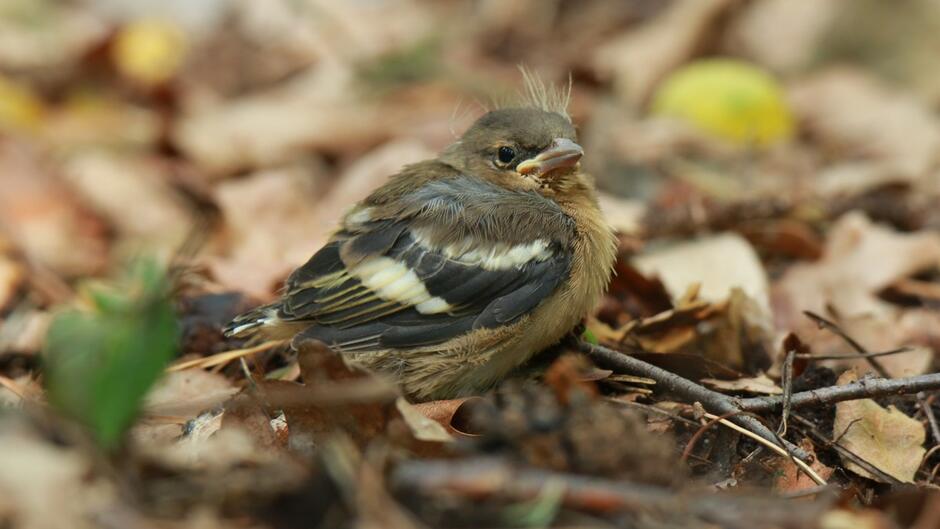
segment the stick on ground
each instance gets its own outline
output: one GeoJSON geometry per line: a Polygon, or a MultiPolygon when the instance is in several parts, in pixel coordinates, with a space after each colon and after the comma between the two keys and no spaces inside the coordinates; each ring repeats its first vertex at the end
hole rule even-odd
{"type": "Polygon", "coordinates": [[[732,417],[732,421],[774,444],[783,443],[788,452],[803,460],[808,460],[809,456],[806,451],[782,439],[755,418],[741,413],[749,410],[739,407],[733,398],[708,389],[696,383],[663,369],[620,352],[601,346],[578,340],[578,349],[603,367],[611,368],[654,379],[657,383],[657,387],[672,392],[692,402],[699,402],[708,410],[718,415],[728,415],[732,417]]]}

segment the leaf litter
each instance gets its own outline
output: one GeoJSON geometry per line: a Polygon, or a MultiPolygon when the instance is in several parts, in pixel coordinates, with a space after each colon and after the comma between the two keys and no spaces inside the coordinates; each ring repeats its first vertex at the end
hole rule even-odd
{"type": "Polygon", "coordinates": [[[0,523],[10,527],[472,527],[633,526],[637,527],[926,528],[940,524],[937,351],[940,347],[940,239],[937,90],[929,65],[940,16],[930,0],[890,10],[864,0],[831,3],[760,1],[434,3],[391,0],[342,4],[314,1],[167,3],[12,1],[0,7],[0,399],[0,523]],[[571,338],[544,352],[491,392],[448,401],[407,402],[390,381],[350,368],[320,343],[299,347],[225,339],[219,329],[235,314],[277,295],[280,281],[328,238],[336,218],[403,165],[434,156],[491,103],[516,90],[519,63],[553,82],[572,82],[572,112],[620,247],[615,276],[603,301],[571,338]],[[768,81],[795,130],[758,145],[718,136],[708,130],[760,131],[773,127],[743,78],[728,69],[686,78],[697,97],[672,99],[672,119],[657,115],[654,103],[671,75],[729,59],[768,81]]]}

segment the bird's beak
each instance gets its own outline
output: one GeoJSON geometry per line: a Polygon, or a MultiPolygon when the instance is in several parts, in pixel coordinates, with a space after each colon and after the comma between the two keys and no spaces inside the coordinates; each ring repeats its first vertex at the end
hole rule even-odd
{"type": "Polygon", "coordinates": [[[543,176],[559,169],[574,168],[583,155],[583,148],[573,141],[565,138],[555,138],[551,146],[533,158],[519,163],[516,168],[517,172],[523,175],[543,176]]]}

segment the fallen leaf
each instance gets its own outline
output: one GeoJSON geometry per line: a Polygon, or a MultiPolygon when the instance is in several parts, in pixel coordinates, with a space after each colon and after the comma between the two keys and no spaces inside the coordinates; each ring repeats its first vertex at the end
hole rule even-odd
{"type": "Polygon", "coordinates": [[[757,303],[766,314],[770,314],[769,287],[764,267],[750,243],[738,234],[726,233],[650,250],[634,258],[632,262],[643,274],[660,278],[675,300],[685,293],[692,284],[700,283],[699,297],[705,301],[720,302],[726,301],[734,288],[740,289],[757,303]]]}
{"type": "Polygon", "coordinates": [[[15,311],[5,318],[0,324],[0,357],[5,353],[14,352],[30,354],[37,354],[42,349],[49,326],[52,320],[52,316],[48,311],[40,310],[28,310],[26,311],[15,311]]]}
{"type": "Polygon", "coordinates": [[[400,397],[396,400],[396,408],[417,440],[422,441],[442,443],[445,442],[451,442],[455,439],[448,432],[444,425],[425,415],[421,409],[409,403],[404,398],[400,397]]]}
{"type": "Polygon", "coordinates": [[[145,398],[144,405],[144,412],[153,415],[169,415],[190,418],[206,410],[216,407],[239,391],[232,381],[220,374],[198,369],[179,371],[166,373],[145,398]]]}
{"type": "Polygon", "coordinates": [[[746,377],[730,380],[725,380],[706,378],[700,380],[701,383],[715,389],[732,392],[744,392],[767,395],[773,395],[782,394],[783,390],[772,380],[765,374],[763,373],[755,377],[746,377]]]}
{"type": "Polygon", "coordinates": [[[826,512],[819,520],[818,525],[819,529],[894,529],[897,525],[883,513],[873,509],[864,509],[855,511],[851,511],[846,509],[837,509],[826,512]]]}
{"type": "Polygon", "coordinates": [[[353,441],[362,446],[379,436],[386,436],[395,444],[424,454],[440,454],[445,444],[453,440],[444,428],[425,417],[413,407],[402,401],[394,384],[367,371],[348,366],[342,358],[321,342],[310,340],[298,344],[298,356],[304,384],[281,381],[259,381],[257,396],[269,414],[276,410],[283,410],[288,426],[290,448],[308,453],[315,452],[325,438],[343,431],[353,441]]]}
{"type": "Polygon", "coordinates": [[[896,173],[910,179],[921,178],[934,164],[940,151],[940,122],[929,108],[907,93],[891,88],[859,70],[841,68],[827,70],[809,77],[790,88],[791,103],[799,119],[819,143],[821,148],[845,153],[844,157],[859,157],[876,162],[881,162],[896,173]]]}
{"type": "Polygon", "coordinates": [[[75,447],[67,446],[47,440],[24,420],[15,418],[12,414],[4,414],[0,427],[0,510],[4,518],[14,520],[22,527],[48,528],[71,527],[78,529],[89,529],[100,526],[95,520],[119,507],[118,492],[113,483],[94,472],[94,467],[88,456],[75,447]]]}
{"type": "Polygon", "coordinates": [[[482,397],[463,397],[463,398],[416,403],[411,406],[425,416],[441,425],[452,434],[460,436],[475,436],[481,433],[479,426],[473,423],[474,408],[486,402],[482,397]]]}
{"type": "Polygon", "coordinates": [[[617,197],[607,193],[601,192],[598,196],[599,205],[604,216],[610,226],[617,232],[624,234],[635,234],[640,231],[642,220],[646,212],[646,207],[644,203],[638,200],[633,200],[617,197]]]}
{"type": "MultiPolygon", "coordinates": [[[[791,458],[780,456],[774,460],[777,471],[773,486],[774,490],[780,493],[796,493],[804,490],[817,488],[818,484],[796,465],[791,458]]],[[[810,466],[819,476],[828,481],[834,470],[823,464],[816,456],[811,440],[805,439],[799,445],[813,458],[810,466]]]]}
{"type": "Polygon", "coordinates": [[[940,235],[930,232],[902,233],[885,226],[873,223],[861,213],[853,212],[839,218],[829,232],[822,259],[814,263],[800,264],[791,267],[774,286],[775,305],[778,309],[778,326],[791,327],[801,318],[802,311],[825,312],[826,305],[832,305],[842,317],[885,312],[887,304],[877,300],[874,294],[900,279],[940,264],[940,235]]]}
{"type": "MultiPolygon", "coordinates": [[[[846,449],[900,481],[912,483],[926,450],[923,446],[926,436],[924,426],[918,421],[904,414],[891,405],[887,410],[869,398],[837,403],[833,431],[834,438],[846,449]]],[[[879,477],[871,474],[847,458],[842,456],[843,463],[847,469],[869,479],[881,481],[879,477]]],[[[839,377],[839,384],[843,385],[858,379],[857,374],[853,371],[848,371],[839,377]]]]}
{"type": "Polygon", "coordinates": [[[354,96],[353,73],[349,65],[330,61],[322,61],[308,71],[287,82],[278,84],[266,91],[237,98],[219,104],[194,109],[179,120],[174,127],[172,137],[184,153],[210,174],[223,175],[239,170],[262,168],[294,159],[302,153],[314,149],[337,151],[371,146],[388,137],[391,124],[397,119],[383,114],[375,105],[354,96]]]}
{"type": "Polygon", "coordinates": [[[732,23],[725,37],[736,51],[740,50],[743,55],[782,73],[794,73],[806,67],[816,58],[820,41],[843,6],[852,4],[844,0],[832,0],[824,2],[813,0],[765,0],[746,5],[732,23]],[[788,46],[779,46],[779,42],[787,42],[788,46]]]}
{"type": "Polygon", "coordinates": [[[226,227],[226,250],[225,255],[211,258],[209,265],[216,279],[233,291],[245,292],[265,300],[281,280],[294,268],[302,264],[317,250],[318,243],[333,226],[320,224],[316,204],[325,184],[321,174],[315,166],[297,165],[254,173],[245,178],[224,182],[214,188],[215,197],[221,209],[226,227]]]}
{"type": "Polygon", "coordinates": [[[0,312],[10,306],[26,279],[26,274],[24,268],[21,263],[13,259],[0,251],[0,312]]]}
{"type": "Polygon", "coordinates": [[[47,73],[69,69],[92,47],[98,44],[109,30],[108,23],[97,13],[85,6],[64,4],[57,2],[39,2],[31,0],[4,0],[4,16],[0,16],[0,70],[15,72],[47,73]]]}
{"type": "Polygon", "coordinates": [[[156,109],[126,101],[101,93],[80,91],[69,95],[62,104],[49,113],[47,120],[42,130],[42,139],[58,152],[74,153],[83,149],[128,150],[154,148],[161,135],[161,119],[156,109]]]}
{"type": "MultiPolygon", "coordinates": [[[[841,318],[837,321],[841,329],[868,350],[874,352],[891,350],[906,346],[906,351],[877,358],[878,363],[893,377],[914,376],[930,372],[934,356],[934,345],[940,338],[940,315],[933,311],[922,309],[908,309],[881,316],[874,315],[841,318]]],[[[849,349],[842,338],[825,329],[817,329],[812,332],[800,332],[816,355],[849,355],[846,359],[823,361],[823,365],[837,369],[851,368],[863,373],[873,371],[870,363],[864,358],[852,358],[849,349]]]]}
{"type": "Polygon", "coordinates": [[[25,253],[29,260],[50,268],[56,272],[70,277],[95,274],[102,271],[107,261],[108,244],[105,224],[77,199],[55,176],[48,166],[40,160],[38,150],[13,142],[0,141],[0,203],[0,229],[7,233],[11,242],[25,253]]]}
{"type": "Polygon", "coordinates": [[[311,238],[314,245],[321,244],[346,212],[356,203],[368,196],[374,190],[387,182],[389,178],[399,172],[405,165],[432,158],[436,156],[424,143],[413,139],[398,139],[381,145],[359,157],[343,171],[335,185],[324,195],[316,212],[313,226],[322,226],[322,231],[311,238]]]}
{"type": "Polygon", "coordinates": [[[64,179],[89,207],[108,221],[115,230],[129,253],[145,250],[163,256],[169,256],[182,242],[191,229],[193,222],[193,214],[186,206],[181,196],[169,185],[168,165],[157,158],[105,153],[100,151],[77,154],[66,161],[63,168],[64,179]]]}
{"type": "Polygon", "coordinates": [[[655,84],[667,73],[693,55],[713,24],[735,4],[730,0],[682,0],[671,3],[669,8],[654,19],[631,31],[619,35],[597,48],[591,60],[593,67],[604,78],[613,78],[615,89],[622,98],[637,107],[645,100],[655,84]]]}

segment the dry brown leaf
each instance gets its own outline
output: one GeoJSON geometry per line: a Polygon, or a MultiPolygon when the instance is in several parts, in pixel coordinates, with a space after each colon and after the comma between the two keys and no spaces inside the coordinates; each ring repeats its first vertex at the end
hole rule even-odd
{"type": "Polygon", "coordinates": [[[385,436],[392,442],[413,450],[429,454],[439,454],[452,438],[441,426],[428,419],[399,397],[396,387],[388,381],[369,372],[348,366],[342,358],[321,342],[307,340],[298,345],[298,359],[304,380],[303,384],[279,381],[260,381],[257,397],[269,413],[282,409],[287,421],[291,449],[314,452],[325,438],[343,431],[353,441],[362,446],[379,436],[385,436]]]}
{"type": "Polygon", "coordinates": [[[77,448],[64,446],[46,439],[22,421],[7,414],[0,425],[0,498],[0,515],[6,520],[15,520],[16,526],[46,529],[64,528],[87,529],[101,526],[94,520],[101,520],[105,513],[119,507],[114,485],[94,472],[92,461],[77,448]]]}
{"type": "Polygon", "coordinates": [[[332,227],[319,224],[316,205],[325,183],[316,167],[301,165],[272,170],[260,171],[245,178],[223,183],[215,187],[215,197],[222,211],[227,230],[228,251],[225,256],[211,259],[210,267],[218,281],[232,290],[246,292],[254,296],[265,299],[290,270],[306,261],[318,247],[318,243],[332,227]]]}
{"type": "Polygon", "coordinates": [[[196,109],[179,120],[173,131],[174,140],[188,157],[210,173],[225,174],[241,169],[266,167],[295,158],[311,149],[339,151],[368,147],[388,137],[391,124],[397,119],[381,112],[375,105],[354,96],[353,73],[349,66],[332,62],[321,62],[306,73],[289,82],[279,84],[265,92],[230,100],[216,106],[196,109]]]}
{"type": "Polygon", "coordinates": [[[706,378],[700,380],[701,383],[718,390],[734,392],[744,392],[767,395],[773,395],[782,394],[783,390],[765,374],[763,373],[755,377],[745,377],[732,380],[725,380],[706,378]]]}
{"type": "Polygon", "coordinates": [[[109,221],[128,248],[128,252],[152,251],[168,257],[181,243],[191,228],[193,215],[176,192],[168,184],[168,165],[159,159],[150,157],[139,157],[101,152],[87,152],[70,158],[65,164],[63,171],[65,179],[87,205],[109,221]]]}
{"type": "Polygon", "coordinates": [[[22,286],[26,278],[26,274],[22,264],[1,252],[0,254],[0,310],[6,309],[13,301],[15,296],[22,286]]]}
{"type": "Polygon", "coordinates": [[[940,235],[930,232],[902,233],[885,226],[872,223],[863,213],[852,212],[841,217],[830,230],[822,258],[816,262],[793,266],[774,286],[775,305],[779,324],[783,327],[792,326],[805,310],[823,313],[827,304],[831,305],[843,316],[851,316],[884,313],[888,306],[874,297],[875,293],[902,278],[938,265],[940,261],[940,235]]]}
{"type": "Polygon", "coordinates": [[[463,397],[463,398],[433,401],[413,404],[412,406],[425,416],[441,425],[452,434],[460,436],[472,436],[480,433],[472,426],[472,409],[486,401],[481,397],[463,397]]]}
{"type": "Polygon", "coordinates": [[[769,317],[770,310],[768,281],[763,266],[754,249],[748,241],[736,234],[727,233],[703,238],[647,252],[633,259],[633,264],[646,275],[659,277],[676,300],[694,284],[700,284],[699,297],[704,300],[718,303],[727,300],[733,289],[740,289],[757,303],[769,317]]]}
{"type": "Polygon", "coordinates": [[[34,262],[48,267],[58,273],[69,276],[92,275],[101,271],[107,262],[108,245],[104,223],[83,206],[38,158],[39,153],[20,144],[0,141],[0,207],[0,229],[8,234],[10,240],[34,262]]]}
{"type": "MultiPolygon", "coordinates": [[[[838,319],[840,328],[869,351],[886,351],[907,346],[907,351],[877,358],[878,363],[893,377],[907,377],[926,373],[930,370],[934,356],[933,344],[940,340],[940,315],[933,311],[922,309],[909,309],[882,316],[864,316],[838,319]]],[[[847,346],[842,338],[825,329],[815,329],[809,332],[803,332],[802,336],[817,355],[850,355],[848,359],[824,361],[824,365],[840,370],[852,367],[862,373],[873,371],[870,364],[865,358],[852,358],[847,346]]]]}
{"type": "Polygon", "coordinates": [[[180,436],[185,422],[196,417],[202,412],[217,407],[238,392],[232,381],[221,375],[201,370],[187,370],[166,374],[146,397],[143,420],[139,421],[131,430],[132,437],[138,444],[167,444],[180,436]]]}
{"type": "Polygon", "coordinates": [[[415,405],[410,404],[404,398],[400,397],[396,400],[396,408],[415,437],[418,441],[436,442],[440,443],[445,442],[451,442],[455,439],[449,434],[445,424],[437,421],[431,417],[425,415],[424,410],[415,405]]]}
{"type": "Polygon", "coordinates": [[[312,244],[318,245],[325,241],[327,236],[342,217],[353,205],[367,196],[375,189],[382,185],[405,165],[432,158],[436,156],[426,145],[419,141],[411,139],[399,139],[383,144],[360,157],[342,172],[336,183],[321,200],[316,210],[315,226],[322,226],[323,231],[317,235],[311,234],[312,244]]]}
{"type": "MultiPolygon", "coordinates": [[[[869,398],[837,403],[833,431],[834,438],[846,449],[893,477],[903,482],[913,482],[926,450],[923,446],[926,435],[924,427],[920,422],[909,417],[892,406],[885,409],[869,398]]],[[[842,457],[843,463],[847,469],[867,478],[880,481],[878,477],[871,474],[846,457],[842,457]]],[[[858,375],[853,371],[848,371],[838,378],[840,386],[858,379],[858,375]]]]}
{"type": "Polygon", "coordinates": [[[895,529],[897,526],[882,512],[872,509],[867,509],[856,511],[852,511],[845,509],[836,509],[825,513],[820,519],[818,523],[819,529],[895,529]]]}
{"type": "MultiPolygon", "coordinates": [[[[777,472],[775,476],[773,487],[778,493],[794,493],[818,487],[817,483],[798,467],[791,458],[780,456],[775,459],[777,472]]],[[[823,464],[815,455],[812,442],[805,438],[800,447],[814,458],[810,466],[820,477],[827,481],[832,474],[833,469],[823,464]]]]}
{"type": "Polygon", "coordinates": [[[862,157],[883,164],[897,176],[915,179],[922,177],[935,162],[940,151],[940,123],[930,109],[908,94],[890,88],[862,72],[843,68],[831,70],[815,75],[793,86],[790,91],[791,103],[799,119],[821,144],[822,148],[844,153],[845,157],[862,157]]]}
{"type": "Polygon", "coordinates": [[[692,56],[715,21],[736,3],[731,0],[681,0],[672,3],[668,9],[653,20],[632,31],[618,36],[597,49],[592,59],[593,67],[605,78],[613,78],[616,90],[624,100],[635,106],[645,101],[653,87],[667,73],[684,62],[692,56]]]}
{"type": "Polygon", "coordinates": [[[732,47],[757,62],[782,73],[796,72],[806,67],[816,58],[820,40],[841,8],[850,2],[843,0],[829,0],[822,2],[815,0],[766,0],[748,4],[734,22],[726,36],[732,47]],[[780,46],[780,42],[786,42],[787,46],[780,46]]]}
{"type": "Polygon", "coordinates": [[[161,136],[161,117],[156,109],[127,102],[107,94],[78,92],[70,95],[64,103],[49,114],[42,130],[42,140],[58,152],[70,153],[84,149],[127,150],[142,149],[153,149],[161,136]]]}
{"type": "Polygon", "coordinates": [[[67,69],[107,34],[109,28],[107,22],[86,7],[55,2],[37,2],[33,0],[5,0],[4,8],[8,9],[0,19],[0,70],[54,74],[67,69]],[[13,15],[19,11],[20,16],[13,15]]]}
{"type": "Polygon", "coordinates": [[[646,205],[642,202],[638,200],[625,199],[606,193],[600,192],[598,198],[599,205],[604,216],[608,223],[617,232],[624,234],[635,234],[639,232],[642,220],[646,212],[646,205]]]}

